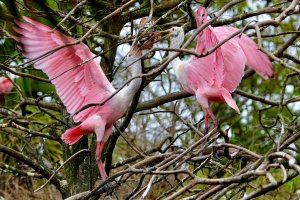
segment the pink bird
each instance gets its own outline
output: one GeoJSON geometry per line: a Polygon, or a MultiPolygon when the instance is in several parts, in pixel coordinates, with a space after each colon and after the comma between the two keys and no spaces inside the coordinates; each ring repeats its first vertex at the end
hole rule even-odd
{"type": "MultiPolygon", "coordinates": [[[[111,134],[113,125],[119,118],[123,116],[130,105],[134,95],[140,87],[141,83],[141,79],[137,78],[132,81],[102,106],[94,106],[84,110],[75,115],[73,114],[87,104],[95,103],[99,103],[109,97],[116,91],[105,75],[101,68],[99,58],[91,59],[95,56],[84,43],[66,47],[59,50],[48,56],[38,60],[35,64],[35,68],[40,69],[47,74],[49,78],[54,85],[60,98],[75,122],[81,122],[81,124],[66,130],[62,137],[63,141],[68,144],[73,144],[80,140],[85,135],[95,132],[97,140],[96,153],[96,158],[100,174],[102,179],[108,178],[101,159],[101,156],[105,143],[111,134]],[[80,65],[79,64],[89,59],[91,60],[84,64],[80,65]]],[[[49,27],[34,20],[27,17],[23,17],[26,22],[15,21],[18,26],[15,30],[20,36],[14,36],[14,39],[21,43],[21,47],[25,56],[30,59],[35,59],[55,48],[76,41],[74,38],[66,36],[58,31],[54,31],[49,27]]],[[[139,60],[129,67],[132,76],[142,73],[141,65],[141,61],[139,60]]],[[[136,60],[141,54],[140,50],[128,56],[128,62],[131,63],[136,60]]]]}
{"type": "MultiPolygon", "coordinates": [[[[214,102],[226,103],[240,114],[239,109],[231,95],[231,94],[239,84],[244,74],[245,65],[247,65],[255,70],[259,74],[265,78],[268,78],[273,76],[272,64],[267,56],[259,50],[257,44],[243,33],[241,36],[237,36],[227,42],[207,56],[198,58],[193,56],[188,62],[183,62],[177,56],[172,62],[173,66],[175,66],[175,73],[184,90],[196,96],[197,101],[202,107],[205,113],[205,131],[208,132],[208,119],[210,116],[216,127],[218,124],[218,120],[214,115],[210,107],[211,103],[214,102]]],[[[238,29],[226,26],[215,28],[208,26],[198,35],[196,53],[203,53],[217,45],[221,41],[238,29]]],[[[184,32],[182,28],[178,27],[174,27],[170,29],[170,48],[179,48],[184,40],[184,32]]],[[[199,7],[195,15],[197,26],[200,26],[207,21],[207,14],[205,8],[199,7]]]]}
{"type": "Polygon", "coordinates": [[[4,104],[4,96],[12,91],[13,87],[13,85],[10,80],[11,79],[9,79],[5,77],[0,77],[0,106],[3,106],[4,104]]]}

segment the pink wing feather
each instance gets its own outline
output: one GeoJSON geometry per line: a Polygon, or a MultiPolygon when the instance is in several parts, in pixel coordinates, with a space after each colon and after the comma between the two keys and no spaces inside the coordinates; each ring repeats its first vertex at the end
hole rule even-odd
{"type": "MultiPolygon", "coordinates": [[[[55,86],[58,94],[66,107],[68,112],[72,114],[83,106],[90,103],[98,103],[100,102],[114,92],[115,90],[106,77],[101,68],[99,58],[96,58],[82,65],[78,66],[77,65],[95,56],[85,44],[81,43],[76,45],[65,47],[44,58],[39,60],[35,63],[35,67],[44,71],[55,86]]],[[[15,31],[22,36],[17,37],[13,37],[22,44],[22,48],[26,57],[30,59],[34,59],[57,47],[76,41],[75,39],[64,35],[57,31],[52,32],[51,28],[27,17],[24,17],[26,22],[15,21],[20,28],[15,27],[15,31]]],[[[83,121],[89,116],[93,115],[100,108],[96,107],[92,107],[78,114],[74,119],[76,121],[83,121]]]]}
{"type": "Polygon", "coordinates": [[[186,86],[193,88],[197,88],[202,86],[207,85],[211,86],[214,85],[215,75],[214,68],[207,63],[211,63],[212,57],[214,57],[215,56],[211,54],[205,57],[195,59],[193,58],[185,65],[184,72],[184,73],[189,77],[184,79],[189,82],[185,84],[188,85],[186,86]]]}
{"type": "MultiPolygon", "coordinates": [[[[243,51],[245,55],[247,60],[246,64],[253,69],[260,75],[265,78],[269,78],[273,76],[272,64],[271,64],[270,60],[266,54],[262,52],[258,49],[258,45],[250,38],[246,35],[242,34],[239,36],[234,37],[234,40],[236,40],[243,51]]],[[[214,30],[218,38],[221,40],[225,39],[227,37],[238,30],[239,29],[233,27],[227,26],[224,26],[220,27],[214,28],[214,30]]]]}
{"type": "Polygon", "coordinates": [[[223,87],[230,92],[232,92],[236,89],[240,82],[244,74],[244,71],[246,60],[245,56],[242,50],[236,41],[232,40],[229,40],[229,41],[223,44],[220,48],[221,49],[224,62],[224,80],[222,84],[223,87]]]}
{"type": "MultiPolygon", "coordinates": [[[[189,69],[192,71],[196,74],[202,75],[203,78],[207,80],[207,82],[211,84],[212,86],[211,80],[215,86],[221,87],[222,84],[224,79],[224,61],[222,53],[220,48],[218,48],[212,53],[204,57],[198,58],[193,58],[190,60],[194,63],[193,64],[189,64],[188,67],[193,69],[189,69]]],[[[203,53],[212,48],[219,42],[218,39],[214,33],[213,29],[210,27],[206,27],[208,28],[204,29],[202,35],[199,35],[197,42],[197,46],[195,52],[198,53],[203,53]]]]}

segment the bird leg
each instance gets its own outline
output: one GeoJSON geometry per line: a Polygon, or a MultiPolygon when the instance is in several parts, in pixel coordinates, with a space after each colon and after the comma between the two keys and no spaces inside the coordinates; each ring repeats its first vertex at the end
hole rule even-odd
{"type": "Polygon", "coordinates": [[[105,143],[105,141],[97,141],[96,154],[96,159],[98,167],[101,177],[102,180],[104,180],[108,177],[102,162],[101,156],[105,143]]]}
{"type": "Polygon", "coordinates": [[[207,108],[206,110],[209,115],[213,121],[214,126],[217,127],[219,126],[219,121],[215,116],[210,108],[207,108]]]}
{"type": "MultiPolygon", "coordinates": [[[[103,134],[103,129],[100,128],[95,130],[97,137],[97,141],[96,158],[98,166],[98,167],[101,177],[102,180],[105,180],[109,177],[108,176],[105,170],[104,166],[102,162],[101,155],[103,151],[104,147],[104,146],[110,135],[112,131],[112,126],[108,127],[107,126],[103,134]]],[[[116,180],[116,184],[112,184],[111,182],[106,183],[104,187],[107,192],[107,194],[112,194],[110,193],[114,192],[114,188],[118,187],[119,185],[117,181],[116,180]]],[[[105,123],[104,125],[102,124],[103,126],[101,127],[105,127],[105,123]]]]}
{"type": "Polygon", "coordinates": [[[205,126],[204,131],[205,136],[208,132],[209,122],[209,118],[208,120],[209,116],[209,115],[206,111],[205,109],[205,115],[204,122],[205,126]]]}
{"type": "Polygon", "coordinates": [[[101,155],[103,151],[104,147],[105,144],[110,135],[112,128],[112,126],[108,127],[107,126],[105,130],[106,123],[104,121],[100,120],[98,124],[98,126],[95,130],[97,139],[96,154],[96,159],[101,178],[103,180],[107,179],[108,176],[103,165],[101,155]]]}
{"type": "Polygon", "coordinates": [[[205,125],[204,134],[207,134],[208,132],[209,127],[209,123],[208,118],[210,117],[213,121],[214,127],[218,127],[219,125],[219,121],[215,116],[210,108],[206,108],[204,110],[205,112],[205,116],[204,121],[205,125]]]}
{"type": "MultiPolygon", "coordinates": [[[[101,140],[103,141],[97,141],[96,154],[96,159],[98,167],[101,177],[101,178],[103,181],[107,179],[108,177],[108,176],[105,170],[104,166],[102,162],[101,155],[104,148],[106,141],[101,140]]],[[[108,195],[112,194],[113,191],[116,186],[110,182],[109,182],[104,185],[104,189],[105,189],[108,195]]]]}

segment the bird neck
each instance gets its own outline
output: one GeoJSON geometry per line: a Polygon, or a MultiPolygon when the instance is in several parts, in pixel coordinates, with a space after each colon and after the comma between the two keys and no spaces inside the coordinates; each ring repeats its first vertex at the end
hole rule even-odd
{"type": "MultiPolygon", "coordinates": [[[[175,74],[178,80],[181,80],[181,76],[184,68],[185,66],[185,62],[180,59],[179,56],[177,56],[170,62],[171,64],[174,68],[175,74]]],[[[177,52],[172,52],[171,51],[170,56],[172,56],[177,52]]]]}
{"type": "MultiPolygon", "coordinates": [[[[170,62],[175,69],[176,76],[178,74],[176,73],[182,71],[183,67],[184,67],[183,63],[185,63],[178,57],[180,56],[177,56],[170,62]]],[[[184,40],[180,38],[178,39],[172,38],[170,41],[170,48],[172,48],[179,49],[181,46],[184,40]]],[[[169,55],[171,57],[172,57],[176,54],[178,53],[175,51],[171,51],[169,55]]]]}
{"type": "Polygon", "coordinates": [[[176,76],[179,81],[181,80],[181,75],[183,74],[184,66],[185,68],[185,63],[178,58],[177,61],[176,59],[174,65],[173,63],[175,74],[176,76]]]}
{"type": "Polygon", "coordinates": [[[210,26],[209,26],[205,28],[202,33],[199,33],[198,36],[197,42],[196,53],[203,53],[212,48],[217,44],[218,44],[219,41],[212,27],[210,26]]]}
{"type": "MultiPolygon", "coordinates": [[[[178,79],[179,79],[180,75],[181,74],[184,67],[185,66],[183,61],[178,57],[180,56],[176,56],[172,61],[171,62],[175,70],[175,73],[178,79]]],[[[181,46],[184,40],[184,37],[172,37],[170,41],[170,47],[176,49],[180,49],[181,46]]],[[[169,55],[171,57],[175,56],[177,53],[176,51],[171,51],[169,55]]]]}
{"type": "MultiPolygon", "coordinates": [[[[117,96],[119,96],[127,107],[129,103],[130,104],[134,96],[139,89],[141,85],[142,81],[142,78],[135,78],[118,93],[117,96]]],[[[136,53],[135,55],[131,56],[128,57],[128,63],[131,64],[127,69],[130,71],[131,75],[131,77],[134,77],[138,75],[141,75],[142,73],[141,59],[137,60],[138,56],[139,57],[136,53]],[[131,63],[135,61],[137,61],[136,62],[132,64],[131,63]]]]}
{"type": "MultiPolygon", "coordinates": [[[[129,59],[131,63],[132,62],[136,61],[135,63],[130,66],[128,68],[131,74],[131,77],[136,77],[134,76],[141,75],[142,73],[141,60],[140,58],[137,62],[136,59],[138,57],[133,56],[132,59],[133,60],[129,59]]],[[[126,87],[123,89],[127,91],[125,92],[132,92],[130,93],[135,94],[138,90],[140,87],[142,82],[142,78],[136,78],[132,80],[127,87],[126,87]]]]}

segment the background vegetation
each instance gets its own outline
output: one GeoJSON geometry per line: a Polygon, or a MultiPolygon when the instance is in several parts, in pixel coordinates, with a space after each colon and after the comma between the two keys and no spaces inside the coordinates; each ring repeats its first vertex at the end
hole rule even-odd
{"type": "MultiPolygon", "coordinates": [[[[260,199],[300,199],[300,193],[300,138],[300,83],[299,79],[300,67],[300,33],[299,0],[274,1],[250,0],[217,1],[207,0],[192,1],[188,0],[106,0],[45,0],[41,1],[25,0],[0,0],[0,76],[9,76],[14,82],[14,91],[6,97],[6,104],[0,108],[0,195],[6,199],[55,199],[71,197],[71,199],[85,199],[109,196],[114,199],[138,199],[142,197],[149,199],[250,199],[256,197],[260,199]],[[243,80],[237,90],[233,95],[241,111],[240,116],[224,104],[213,104],[213,110],[220,122],[220,128],[216,129],[211,125],[211,131],[203,137],[203,112],[195,99],[181,89],[171,66],[167,67],[165,56],[169,55],[166,50],[157,50],[150,53],[143,60],[145,73],[150,74],[145,78],[138,104],[134,102],[127,115],[118,121],[112,135],[107,143],[103,157],[106,169],[111,177],[104,182],[98,180],[98,172],[94,159],[95,139],[92,133],[77,144],[70,147],[61,142],[60,135],[73,123],[45,74],[33,68],[33,64],[25,58],[9,35],[13,31],[14,21],[24,15],[29,16],[78,39],[90,30],[93,30],[84,41],[92,51],[101,57],[101,65],[107,76],[117,88],[127,79],[126,66],[126,55],[135,36],[139,20],[144,16],[151,20],[143,31],[144,36],[141,42],[148,40],[147,33],[159,30],[165,30],[173,26],[183,26],[186,32],[186,40],[194,36],[197,29],[193,14],[199,4],[207,8],[211,20],[205,25],[219,26],[228,25],[244,29],[245,33],[261,43],[273,62],[275,76],[269,80],[265,80],[248,69],[243,80]]],[[[154,47],[168,47],[167,41],[161,41],[154,47]]],[[[186,48],[192,51],[196,43],[193,39],[186,48]]],[[[187,60],[191,55],[181,52],[179,56],[187,60]]]]}

